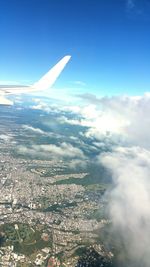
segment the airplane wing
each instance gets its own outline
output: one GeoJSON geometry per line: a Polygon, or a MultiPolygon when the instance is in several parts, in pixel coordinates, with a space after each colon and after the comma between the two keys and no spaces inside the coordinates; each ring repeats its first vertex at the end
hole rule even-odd
{"type": "Polygon", "coordinates": [[[6,86],[0,85],[0,104],[5,102],[5,104],[11,104],[8,102],[12,102],[5,98],[5,95],[8,95],[13,94],[13,95],[17,94],[28,93],[36,91],[40,91],[48,89],[52,86],[62,71],[70,59],[72,57],[68,55],[64,57],[51,69],[38,81],[33,84],[34,85],[28,86],[6,86]]]}

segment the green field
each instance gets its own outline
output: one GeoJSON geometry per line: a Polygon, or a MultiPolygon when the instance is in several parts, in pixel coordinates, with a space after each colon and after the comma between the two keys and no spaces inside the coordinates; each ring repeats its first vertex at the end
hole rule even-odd
{"type": "Polygon", "coordinates": [[[31,227],[27,224],[18,223],[16,224],[5,224],[0,227],[0,232],[3,232],[4,234],[4,239],[3,246],[13,245],[14,247],[14,251],[18,253],[22,253],[26,255],[29,255],[45,247],[51,247],[52,243],[52,237],[50,233],[49,235],[49,239],[48,241],[44,241],[41,237],[42,233],[42,231],[36,230],[37,229],[31,227]]]}

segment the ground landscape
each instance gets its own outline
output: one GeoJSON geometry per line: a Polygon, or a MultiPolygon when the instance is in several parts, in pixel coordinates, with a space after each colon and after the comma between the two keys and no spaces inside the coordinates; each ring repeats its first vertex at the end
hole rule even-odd
{"type": "Polygon", "coordinates": [[[101,237],[103,230],[108,227],[111,223],[105,212],[105,207],[107,203],[105,192],[111,185],[110,176],[103,167],[96,164],[93,160],[97,152],[97,148],[93,144],[95,140],[91,140],[82,135],[86,128],[77,126],[72,126],[60,122],[65,115],[70,120],[73,114],[67,112],[57,111],[52,110],[47,112],[32,109],[28,107],[22,108],[16,105],[11,107],[5,106],[0,106],[0,123],[1,127],[0,132],[0,188],[1,192],[0,197],[0,266],[22,267],[25,266],[45,266],[50,267],[59,266],[63,267],[68,266],[76,267],[89,266],[113,266],[114,253],[112,248],[106,248],[101,237]]]}

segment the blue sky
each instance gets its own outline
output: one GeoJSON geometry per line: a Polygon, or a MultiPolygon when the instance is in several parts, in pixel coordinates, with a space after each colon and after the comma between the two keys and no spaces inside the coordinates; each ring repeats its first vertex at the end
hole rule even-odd
{"type": "Polygon", "coordinates": [[[150,79],[149,75],[150,67],[150,2],[146,0],[47,0],[0,0],[0,81],[18,81],[21,83],[30,83],[37,80],[52,66],[62,57],[67,54],[72,54],[72,59],[54,86],[61,89],[66,87],[81,90],[100,95],[107,95],[126,94],[137,95],[150,90],[150,79]],[[76,81],[84,82],[87,85],[77,84],[76,81]]]}

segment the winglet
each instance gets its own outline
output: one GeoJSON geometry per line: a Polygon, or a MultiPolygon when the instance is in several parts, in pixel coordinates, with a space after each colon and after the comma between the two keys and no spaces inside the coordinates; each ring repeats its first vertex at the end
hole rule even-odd
{"type": "Polygon", "coordinates": [[[37,82],[35,83],[31,86],[31,90],[38,90],[36,91],[41,90],[39,91],[49,89],[54,83],[66,65],[70,59],[71,57],[72,56],[68,55],[64,57],[51,69],[37,82]]]}

